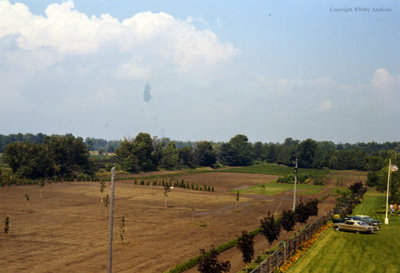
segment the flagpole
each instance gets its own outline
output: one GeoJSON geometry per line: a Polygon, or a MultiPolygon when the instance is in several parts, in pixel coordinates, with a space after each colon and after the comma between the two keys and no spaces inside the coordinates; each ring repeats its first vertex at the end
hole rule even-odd
{"type": "Polygon", "coordinates": [[[391,167],[391,159],[389,159],[388,174],[387,187],[386,204],[386,208],[385,219],[384,223],[387,224],[389,224],[388,213],[389,194],[389,185],[390,181],[391,167]]]}

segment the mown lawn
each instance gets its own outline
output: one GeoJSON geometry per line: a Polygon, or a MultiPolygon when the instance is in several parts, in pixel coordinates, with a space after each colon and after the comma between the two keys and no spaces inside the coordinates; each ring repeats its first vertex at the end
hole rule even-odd
{"type": "MultiPolygon", "coordinates": [[[[303,254],[287,272],[364,272],[400,272],[400,218],[398,215],[394,216],[389,216],[389,225],[382,224],[380,230],[372,234],[358,234],[350,232],[335,231],[331,228],[323,234],[313,247],[303,254]]],[[[361,204],[357,206],[352,215],[361,214],[367,214],[383,223],[385,215],[381,213],[385,205],[385,195],[381,193],[371,192],[367,192],[361,204]]]]}

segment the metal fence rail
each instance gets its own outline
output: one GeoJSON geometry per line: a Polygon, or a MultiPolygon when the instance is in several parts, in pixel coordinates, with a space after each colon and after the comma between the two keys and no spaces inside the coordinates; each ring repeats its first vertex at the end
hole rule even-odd
{"type": "Polygon", "coordinates": [[[285,263],[287,259],[291,257],[295,252],[298,247],[304,242],[310,240],[315,233],[323,226],[326,225],[327,221],[330,219],[331,213],[318,219],[313,225],[307,226],[304,230],[297,234],[292,238],[286,241],[282,241],[277,249],[271,254],[255,269],[250,273],[268,273],[272,272],[278,268],[285,263]]]}

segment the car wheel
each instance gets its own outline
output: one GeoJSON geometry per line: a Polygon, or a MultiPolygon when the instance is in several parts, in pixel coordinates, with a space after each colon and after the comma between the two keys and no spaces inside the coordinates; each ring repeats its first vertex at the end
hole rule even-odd
{"type": "Polygon", "coordinates": [[[361,233],[359,232],[361,231],[356,231],[357,234],[361,233]]]}
{"type": "Polygon", "coordinates": [[[340,227],[336,227],[336,231],[340,231],[340,227]]]}

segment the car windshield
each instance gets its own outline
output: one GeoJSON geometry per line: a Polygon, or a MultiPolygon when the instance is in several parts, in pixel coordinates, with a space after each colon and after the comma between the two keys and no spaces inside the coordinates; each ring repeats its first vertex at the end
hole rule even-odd
{"type": "Polygon", "coordinates": [[[367,225],[365,222],[361,221],[357,222],[359,225],[367,225]]]}

